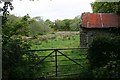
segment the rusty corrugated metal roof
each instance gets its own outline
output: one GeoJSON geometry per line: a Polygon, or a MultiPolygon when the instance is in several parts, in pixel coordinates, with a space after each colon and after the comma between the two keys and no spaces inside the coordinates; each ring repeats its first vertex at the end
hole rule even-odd
{"type": "Polygon", "coordinates": [[[112,13],[86,13],[82,14],[82,27],[87,28],[105,28],[116,27],[120,27],[120,21],[119,23],[120,19],[120,15],[112,13]]]}

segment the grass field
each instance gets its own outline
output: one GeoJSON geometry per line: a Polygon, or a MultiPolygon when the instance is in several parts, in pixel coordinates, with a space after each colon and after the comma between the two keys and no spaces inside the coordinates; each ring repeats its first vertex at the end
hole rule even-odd
{"type": "Polygon", "coordinates": [[[46,49],[51,48],[68,48],[79,47],[80,43],[79,44],[80,40],[78,32],[58,32],[54,34],[50,34],[39,36],[38,35],[38,39],[34,39],[33,41],[33,45],[32,45],[31,49],[44,49],[48,48],[46,49]]]}
{"type": "MultiPolygon", "coordinates": [[[[38,36],[38,38],[33,40],[32,43],[33,43],[31,49],[37,50],[42,49],[57,48],[75,48],[79,47],[80,43],[79,44],[80,40],[79,33],[77,32],[56,32],[58,33],[44,35],[40,36],[38,36]]],[[[79,73],[82,68],[78,65],[74,65],[74,68],[72,64],[76,64],[64,56],[60,56],[62,55],[59,53],[57,53],[57,55],[61,55],[57,57],[58,61],[57,59],[57,65],[59,66],[58,68],[59,72],[57,73],[62,74],[75,73],[79,73]],[[70,65],[68,66],[63,66],[65,65],[70,65]]],[[[54,54],[55,56],[54,52],[53,54],[42,62],[42,65],[38,65],[44,67],[39,71],[43,73],[38,73],[40,74],[36,76],[56,75],[55,74],[55,67],[52,66],[55,66],[55,58],[54,54]],[[49,62],[52,61],[54,62],[49,62]],[[52,56],[54,57],[51,57],[52,56]],[[46,67],[48,68],[45,68],[46,67]]],[[[65,50],[61,51],[61,52],[66,55],[70,58],[72,59],[76,59],[75,61],[82,65],[84,65],[86,61],[86,59],[85,61],[86,56],[82,56],[81,54],[85,54],[87,52],[84,50],[65,50]],[[77,59],[81,59],[82,60],[77,60],[77,59]]],[[[50,51],[39,51],[41,52],[37,52],[35,53],[39,55],[40,59],[42,59],[45,57],[40,57],[41,56],[46,56],[50,53],[52,52],[50,51]]]]}

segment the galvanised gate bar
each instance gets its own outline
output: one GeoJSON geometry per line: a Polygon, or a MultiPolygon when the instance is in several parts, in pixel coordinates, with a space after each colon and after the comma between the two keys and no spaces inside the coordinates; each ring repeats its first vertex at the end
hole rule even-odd
{"type": "Polygon", "coordinates": [[[63,78],[67,78],[68,76],[71,77],[79,77],[80,75],[80,74],[85,67],[84,67],[87,63],[86,55],[87,49],[88,48],[61,48],[57,49],[48,49],[32,50],[28,50],[28,52],[31,52],[29,54],[33,53],[36,54],[40,55],[36,57],[30,57],[29,55],[27,59],[32,60],[33,63],[32,64],[30,67],[30,68],[35,70],[35,78],[42,78],[40,77],[49,78],[61,78],[59,77],[63,78]],[[35,61],[36,60],[38,61],[35,61]]]}

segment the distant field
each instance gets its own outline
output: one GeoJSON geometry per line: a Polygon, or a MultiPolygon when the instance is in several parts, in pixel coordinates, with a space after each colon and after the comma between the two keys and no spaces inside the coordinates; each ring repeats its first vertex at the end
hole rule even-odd
{"type": "Polygon", "coordinates": [[[32,42],[33,44],[31,48],[32,49],[37,49],[52,48],[68,48],[79,47],[80,43],[79,44],[80,41],[79,32],[68,32],[62,31],[64,32],[60,31],[62,32],[51,33],[53,34],[42,35],[38,36],[38,39],[34,39],[32,42]]]}

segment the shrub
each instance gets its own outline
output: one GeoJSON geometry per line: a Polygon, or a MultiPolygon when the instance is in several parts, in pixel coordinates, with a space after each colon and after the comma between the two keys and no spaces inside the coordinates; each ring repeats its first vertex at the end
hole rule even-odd
{"type": "MultiPolygon", "coordinates": [[[[25,42],[22,38],[22,36],[26,36],[28,33],[27,29],[27,25],[29,21],[28,22],[28,18],[29,17],[25,16],[23,17],[19,20],[17,22],[17,19],[14,20],[14,24],[13,25],[13,21],[10,20],[12,19],[8,19],[3,17],[3,21],[2,30],[3,34],[2,35],[2,78],[6,80],[8,80],[12,78],[15,78],[20,79],[29,77],[30,72],[29,69],[29,65],[25,64],[28,62],[25,57],[22,56],[27,55],[28,51],[27,53],[26,50],[30,49],[30,45],[29,42],[25,42]]],[[[33,75],[32,73],[31,75],[33,75]]]]}
{"type": "Polygon", "coordinates": [[[94,76],[99,77],[104,77],[111,78],[118,77],[119,74],[120,76],[120,71],[118,70],[120,65],[120,37],[118,36],[114,37],[103,37],[95,38],[92,43],[89,47],[88,52],[88,57],[91,67],[92,70],[93,68],[93,72],[96,74],[98,74],[94,76]]]}

